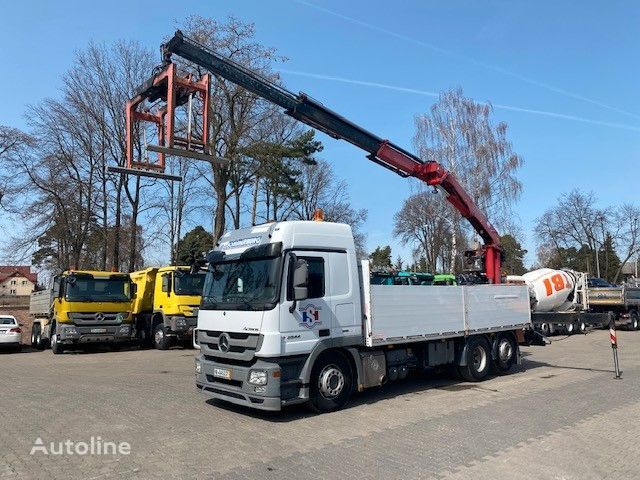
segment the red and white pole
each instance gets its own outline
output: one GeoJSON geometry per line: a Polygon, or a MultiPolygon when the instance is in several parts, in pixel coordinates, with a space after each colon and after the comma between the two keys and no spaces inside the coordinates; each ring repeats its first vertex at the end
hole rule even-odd
{"type": "Polygon", "coordinates": [[[615,379],[621,379],[621,373],[619,365],[618,352],[617,335],[615,327],[615,320],[611,317],[609,324],[609,334],[613,353],[615,373],[615,379]]]}

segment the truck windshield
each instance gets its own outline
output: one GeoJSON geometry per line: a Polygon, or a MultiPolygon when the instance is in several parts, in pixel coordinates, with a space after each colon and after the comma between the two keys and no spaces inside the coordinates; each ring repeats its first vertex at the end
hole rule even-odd
{"type": "Polygon", "coordinates": [[[185,272],[177,272],[174,276],[174,292],[178,295],[185,295],[198,296],[202,295],[205,278],[205,273],[192,274],[185,272]]]}
{"type": "Polygon", "coordinates": [[[94,302],[126,302],[130,301],[130,281],[125,278],[104,278],[82,277],[79,276],[72,281],[66,281],[66,293],[65,297],[69,301],[94,302]]]}
{"type": "Polygon", "coordinates": [[[282,261],[281,257],[234,261],[211,265],[205,281],[201,309],[230,310],[264,310],[273,308],[277,302],[280,266],[282,261]]]}

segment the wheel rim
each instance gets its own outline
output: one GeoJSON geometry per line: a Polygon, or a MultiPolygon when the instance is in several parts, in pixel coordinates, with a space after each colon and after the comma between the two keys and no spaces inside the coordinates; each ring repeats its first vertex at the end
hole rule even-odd
{"type": "Polygon", "coordinates": [[[502,363],[506,363],[510,361],[513,355],[513,347],[510,341],[506,339],[502,339],[499,344],[498,351],[499,358],[502,363]]]}
{"type": "Polygon", "coordinates": [[[155,338],[155,342],[158,344],[160,344],[163,342],[164,334],[162,330],[163,329],[159,329],[157,330],[156,330],[154,338],[155,338]]]}
{"type": "Polygon", "coordinates": [[[341,370],[336,365],[326,365],[320,374],[318,381],[318,389],[322,396],[329,399],[337,397],[343,391],[345,383],[345,377],[341,370]]]}
{"type": "Polygon", "coordinates": [[[481,372],[485,369],[487,362],[487,354],[485,349],[480,346],[476,346],[473,351],[473,364],[474,368],[477,372],[481,372]]]}
{"type": "Polygon", "coordinates": [[[586,330],[586,324],[582,323],[580,325],[580,331],[583,332],[586,330]]]}
{"type": "Polygon", "coordinates": [[[573,324],[569,324],[567,327],[567,331],[568,333],[572,333],[574,329],[574,325],[573,324]]]}

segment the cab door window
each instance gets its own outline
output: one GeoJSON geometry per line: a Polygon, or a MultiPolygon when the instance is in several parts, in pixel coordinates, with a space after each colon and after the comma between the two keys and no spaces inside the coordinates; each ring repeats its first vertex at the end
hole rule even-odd
{"type": "MultiPolygon", "coordinates": [[[[325,268],[324,259],[321,257],[314,257],[298,256],[298,258],[306,261],[308,265],[308,272],[309,276],[308,289],[309,299],[317,298],[321,298],[325,296],[325,268]]],[[[293,300],[292,287],[290,283],[287,295],[287,300],[293,300]]]]}

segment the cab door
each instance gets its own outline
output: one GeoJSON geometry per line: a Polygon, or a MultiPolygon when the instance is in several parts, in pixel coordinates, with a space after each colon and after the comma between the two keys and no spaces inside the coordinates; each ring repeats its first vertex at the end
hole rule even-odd
{"type": "Polygon", "coordinates": [[[296,257],[307,262],[309,275],[308,288],[308,299],[296,302],[294,306],[291,276],[291,255],[286,256],[284,281],[281,294],[280,327],[283,354],[309,353],[320,340],[331,337],[334,320],[329,294],[330,263],[329,252],[294,251],[296,257]]]}
{"type": "Polygon", "coordinates": [[[356,257],[344,251],[329,253],[330,265],[327,297],[333,312],[333,319],[331,336],[335,338],[339,337],[362,336],[362,323],[359,317],[359,297],[357,296],[359,291],[356,287],[357,275],[357,267],[354,263],[356,257]]]}

